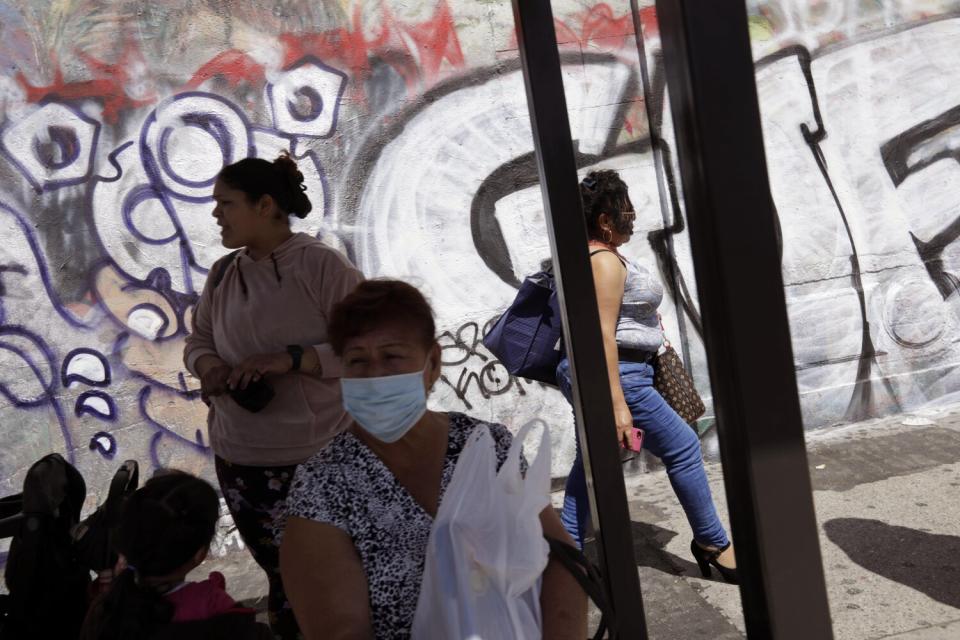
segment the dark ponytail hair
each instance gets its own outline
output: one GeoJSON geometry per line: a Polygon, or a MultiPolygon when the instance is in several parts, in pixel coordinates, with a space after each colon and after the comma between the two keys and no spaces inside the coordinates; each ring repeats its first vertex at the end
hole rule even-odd
{"type": "Polygon", "coordinates": [[[304,176],[288,153],[284,151],[272,162],[259,158],[246,158],[223,168],[217,177],[231,188],[243,191],[250,202],[257,202],[263,195],[270,195],[282,212],[303,219],[312,209],[312,204],[305,192],[304,176]]]}
{"type": "Polygon", "coordinates": [[[145,583],[146,579],[166,576],[186,564],[201,550],[208,548],[214,536],[219,515],[219,500],[215,491],[208,483],[191,475],[176,471],[170,471],[152,478],[127,501],[116,535],[116,550],[126,558],[129,567],[115,578],[108,592],[94,604],[85,624],[81,640],[117,640],[131,638],[146,638],[158,627],[170,622],[174,613],[172,604],[156,589],[145,583]]]}
{"type": "Polygon", "coordinates": [[[591,238],[600,238],[600,231],[598,221],[600,215],[605,212],[613,218],[614,223],[618,222],[621,212],[632,209],[627,186],[615,170],[597,170],[589,172],[580,184],[580,191],[588,232],[591,238]]]}

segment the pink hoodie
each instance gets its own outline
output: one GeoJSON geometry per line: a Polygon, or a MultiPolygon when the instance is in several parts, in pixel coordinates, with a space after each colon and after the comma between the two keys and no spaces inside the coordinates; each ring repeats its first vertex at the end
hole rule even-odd
{"type": "Polygon", "coordinates": [[[174,615],[171,621],[175,623],[209,619],[215,616],[232,611],[241,612],[250,610],[238,607],[235,602],[227,593],[225,589],[225,578],[221,572],[211,572],[207,580],[196,582],[185,582],[163,596],[174,605],[174,615]]]}
{"type": "Polygon", "coordinates": [[[297,233],[260,261],[253,261],[243,248],[227,268],[219,285],[213,289],[213,274],[217,273],[219,261],[212,270],[195,311],[193,333],[185,340],[184,361],[188,370],[196,376],[196,361],[204,355],[216,355],[231,366],[252,355],[285,351],[287,345],[313,346],[321,362],[321,377],[299,371],[265,378],[276,394],[264,409],[254,414],[236,404],[228,395],[215,396],[207,418],[213,453],[232,463],[253,466],[275,466],[301,463],[319,450],[350,423],[342,407],[339,383],[341,365],[327,340],[327,324],[332,307],[355,288],[364,276],[340,253],[307,234],[297,233]]]}

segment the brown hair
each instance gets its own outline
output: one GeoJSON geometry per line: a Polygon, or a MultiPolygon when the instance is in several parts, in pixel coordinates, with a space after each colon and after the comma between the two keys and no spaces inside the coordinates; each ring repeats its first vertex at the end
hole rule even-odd
{"type": "Polygon", "coordinates": [[[428,349],[435,340],[435,324],[431,307],[418,289],[403,281],[386,279],[375,279],[362,282],[353,291],[333,307],[328,328],[328,339],[337,355],[342,355],[346,341],[393,322],[407,326],[417,333],[424,346],[428,349]]]}
{"type": "Polygon", "coordinates": [[[183,566],[199,551],[209,547],[215,535],[220,510],[217,492],[205,481],[180,471],[169,470],[157,474],[131,496],[124,504],[120,523],[115,532],[115,547],[127,560],[128,568],[112,581],[109,591],[92,605],[80,637],[84,639],[110,640],[151,636],[157,628],[170,622],[174,613],[173,605],[153,587],[145,585],[142,579],[163,577],[183,566]]]}
{"type": "Polygon", "coordinates": [[[279,209],[285,213],[304,218],[312,209],[312,205],[305,192],[304,176],[295,162],[285,150],[272,162],[259,158],[246,158],[223,168],[217,177],[230,187],[244,192],[250,202],[256,202],[264,195],[270,195],[276,203],[279,209]]]}
{"type": "Polygon", "coordinates": [[[623,211],[632,208],[627,186],[615,170],[596,170],[588,173],[586,177],[580,182],[580,193],[589,236],[594,239],[601,237],[598,222],[599,216],[603,213],[607,213],[613,220],[614,224],[619,222],[623,211]]]}

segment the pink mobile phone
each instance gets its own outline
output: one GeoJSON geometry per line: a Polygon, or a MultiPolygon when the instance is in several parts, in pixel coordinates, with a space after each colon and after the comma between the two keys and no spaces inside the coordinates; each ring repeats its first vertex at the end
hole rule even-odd
{"type": "MultiPolygon", "coordinates": [[[[644,432],[643,430],[637,428],[633,428],[632,430],[630,443],[629,450],[636,452],[640,452],[641,451],[644,432]]],[[[621,441],[621,446],[623,449],[623,445],[621,441]]]]}

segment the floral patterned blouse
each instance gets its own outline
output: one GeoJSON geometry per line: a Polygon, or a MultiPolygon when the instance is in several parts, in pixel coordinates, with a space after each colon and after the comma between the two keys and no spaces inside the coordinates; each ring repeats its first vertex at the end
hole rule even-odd
{"type": "MultiPolygon", "coordinates": [[[[433,520],[397,480],[381,460],[359,439],[348,431],[340,434],[323,450],[301,465],[297,471],[287,501],[288,515],[333,525],[350,535],[360,556],[368,581],[373,630],[379,640],[409,638],[423,574],[426,548],[433,520]]],[[[512,435],[503,425],[488,423],[460,413],[451,412],[448,445],[442,474],[440,494],[441,501],[452,477],[458,458],[472,430],[478,426],[487,426],[495,442],[499,466],[504,462],[512,441],[512,435]]]]}

